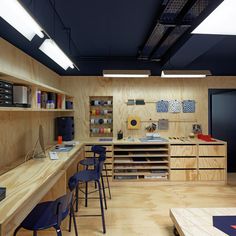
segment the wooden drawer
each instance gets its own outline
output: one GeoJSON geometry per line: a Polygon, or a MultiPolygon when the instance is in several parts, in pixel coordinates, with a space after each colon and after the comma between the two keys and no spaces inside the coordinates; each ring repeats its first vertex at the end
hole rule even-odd
{"type": "Polygon", "coordinates": [[[199,158],[199,168],[224,168],[226,167],[225,158],[216,158],[214,157],[210,158],[206,158],[202,157],[204,158],[199,158]]]}
{"type": "Polygon", "coordinates": [[[171,145],[170,148],[170,155],[173,156],[179,156],[183,157],[188,156],[196,156],[197,154],[197,146],[195,145],[171,145]]]}
{"type": "Polygon", "coordinates": [[[225,180],[225,170],[199,170],[199,180],[202,181],[221,181],[225,180]]]}
{"type": "MultiPolygon", "coordinates": [[[[113,150],[113,146],[109,145],[110,146],[103,145],[101,146],[106,147],[106,151],[112,151],[113,150]]],[[[91,151],[91,147],[93,146],[90,145],[86,145],[84,148],[85,151],[91,151]]]]}
{"type": "MultiPolygon", "coordinates": [[[[89,151],[85,152],[85,157],[93,157],[94,155],[94,153],[92,152],[87,152],[89,151]]],[[[108,151],[106,153],[106,157],[112,157],[112,152],[108,151]]],[[[98,156],[97,154],[96,156],[98,156]]]]}
{"type": "Polygon", "coordinates": [[[199,156],[225,156],[226,154],[226,146],[224,145],[199,145],[199,156]]]}
{"type": "Polygon", "coordinates": [[[184,168],[197,168],[197,158],[171,158],[170,161],[170,167],[173,168],[181,169],[184,168]]]}
{"type": "MultiPolygon", "coordinates": [[[[112,171],[107,171],[108,176],[112,176],[112,171]]],[[[103,175],[104,177],[106,173],[103,169],[103,175]]]]}
{"type": "Polygon", "coordinates": [[[171,169],[170,174],[171,181],[196,181],[197,179],[197,170],[172,170],[171,169]]]}

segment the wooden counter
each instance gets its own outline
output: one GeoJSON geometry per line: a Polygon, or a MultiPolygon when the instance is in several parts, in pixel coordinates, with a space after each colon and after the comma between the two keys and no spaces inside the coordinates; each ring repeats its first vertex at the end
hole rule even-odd
{"type": "Polygon", "coordinates": [[[227,180],[227,143],[223,141],[219,140],[208,142],[198,139],[167,139],[162,142],[143,142],[136,138],[118,140],[114,139],[111,141],[100,141],[97,137],[81,141],[85,144],[85,157],[91,157],[91,145],[96,144],[102,145],[106,147],[108,151],[109,162],[108,167],[109,171],[109,175],[113,180],[150,181],[157,181],[164,180],[168,182],[173,181],[209,182],[221,183],[225,184],[227,180]]]}
{"type": "MultiPolygon", "coordinates": [[[[60,179],[66,178],[66,171],[83,151],[83,144],[79,144],[68,153],[62,152],[58,153],[59,160],[55,160],[53,161],[48,158],[30,160],[0,176],[0,184],[7,188],[6,197],[3,201],[0,202],[0,236],[6,236],[11,235],[14,230],[37,204],[60,179]]],[[[67,178],[64,182],[65,184],[58,194],[66,193],[66,188],[67,178]]],[[[55,193],[53,197],[58,197],[55,193]]]]}

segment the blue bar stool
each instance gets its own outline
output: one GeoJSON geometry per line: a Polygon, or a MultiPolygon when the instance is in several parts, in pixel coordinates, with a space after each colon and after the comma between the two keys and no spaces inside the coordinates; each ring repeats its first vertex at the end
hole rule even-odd
{"type": "MultiPolygon", "coordinates": [[[[97,159],[96,154],[101,155],[101,154],[106,155],[106,148],[98,145],[94,145],[93,147],[92,145],[91,151],[94,153],[94,157],[92,158],[86,158],[80,161],[77,166],[77,170],[78,172],[78,167],[80,163],[82,165],[85,166],[86,171],[89,167],[90,166],[95,166],[98,158],[97,159]]],[[[102,175],[102,181],[103,191],[105,191],[105,188],[108,188],[109,196],[110,200],[111,198],[111,194],[109,181],[108,174],[107,170],[106,163],[104,163],[105,176],[102,175]],[[103,177],[106,177],[107,187],[104,186],[104,181],[103,177]]],[[[88,185],[89,184],[85,183],[85,207],[87,207],[88,203],[88,185]]],[[[107,209],[107,206],[105,202],[105,209],[107,209]]],[[[96,181],[95,183],[95,189],[96,187],[96,181]]]]}
{"type": "Polygon", "coordinates": [[[22,228],[32,231],[33,231],[33,236],[37,236],[37,231],[48,229],[52,227],[56,230],[57,236],[62,236],[62,233],[60,227],[62,221],[70,214],[69,231],[70,233],[71,229],[71,218],[73,218],[74,229],[75,231],[75,235],[78,236],[78,234],[75,217],[73,205],[73,198],[72,191],[74,190],[73,186],[69,183],[68,183],[70,190],[67,194],[59,198],[54,201],[50,201],[39,203],[24,220],[21,224],[21,225],[17,227],[14,233],[14,236],[16,236],[17,232],[22,228]]]}
{"type": "Polygon", "coordinates": [[[100,201],[101,215],[83,215],[86,216],[101,216],[102,218],[102,223],[103,231],[104,235],[106,233],[105,220],[103,204],[103,198],[106,205],[106,200],[104,188],[103,186],[102,175],[103,166],[106,159],[106,156],[102,153],[97,160],[96,162],[95,169],[93,170],[83,170],[78,172],[71,177],[69,181],[70,182],[71,188],[76,188],[76,196],[75,201],[76,205],[76,209],[78,212],[79,196],[79,183],[86,183],[95,181],[96,182],[98,186],[99,196],[100,201]],[[103,197],[102,195],[102,190],[104,195],[103,197]],[[101,186],[100,179],[102,183],[102,185],[101,186]]]}

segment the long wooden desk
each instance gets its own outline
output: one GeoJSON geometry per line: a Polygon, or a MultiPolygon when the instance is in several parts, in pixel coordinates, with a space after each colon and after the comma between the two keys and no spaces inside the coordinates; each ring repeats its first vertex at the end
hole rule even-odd
{"type": "MultiPolygon", "coordinates": [[[[0,176],[0,185],[7,188],[6,197],[3,201],[0,202],[0,236],[6,236],[11,235],[14,230],[37,204],[41,201],[53,186],[61,180],[61,184],[56,193],[50,193],[52,197],[59,197],[55,195],[58,195],[66,194],[68,174],[67,172],[70,168],[74,168],[73,164],[79,156],[83,155],[83,144],[79,144],[69,152],[58,152],[59,160],[52,161],[48,158],[30,160],[0,176]]],[[[50,198],[50,196],[45,198],[50,198]]]]}
{"type": "Polygon", "coordinates": [[[236,216],[236,208],[174,208],[170,210],[170,216],[180,236],[225,236],[228,234],[226,234],[220,230],[213,226],[213,216],[236,216]]]}

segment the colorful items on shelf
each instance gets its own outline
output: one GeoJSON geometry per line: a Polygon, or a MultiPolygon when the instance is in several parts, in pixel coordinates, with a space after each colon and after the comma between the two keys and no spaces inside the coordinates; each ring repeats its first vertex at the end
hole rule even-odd
{"type": "Polygon", "coordinates": [[[62,96],[61,94],[57,94],[52,92],[47,92],[38,90],[36,91],[37,101],[37,108],[40,109],[62,109],[63,105],[62,106],[63,101],[62,96]]]}
{"type": "Polygon", "coordinates": [[[109,96],[92,96],[94,97],[90,97],[90,103],[89,101],[90,107],[90,136],[94,137],[109,136],[113,136],[113,97],[109,96]]]}

